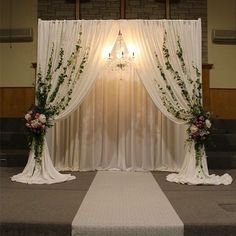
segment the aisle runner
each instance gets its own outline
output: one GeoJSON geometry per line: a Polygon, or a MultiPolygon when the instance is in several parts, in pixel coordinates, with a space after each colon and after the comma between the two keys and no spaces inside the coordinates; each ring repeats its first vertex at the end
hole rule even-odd
{"type": "Polygon", "coordinates": [[[137,172],[108,172],[98,172],[85,198],[72,223],[72,235],[75,236],[81,235],[86,236],[151,236],[157,235],[164,236],[183,236],[183,224],[174,210],[166,197],[153,177],[151,173],[137,172]]]}

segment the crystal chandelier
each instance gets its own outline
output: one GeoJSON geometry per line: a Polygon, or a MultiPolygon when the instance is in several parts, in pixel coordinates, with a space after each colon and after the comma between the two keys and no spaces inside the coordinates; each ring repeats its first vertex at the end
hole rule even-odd
{"type": "Polygon", "coordinates": [[[118,37],[112,50],[109,54],[107,63],[107,67],[114,71],[120,70],[124,71],[125,70],[127,66],[131,64],[135,57],[134,52],[130,53],[129,52],[122,36],[122,33],[119,31],[118,37]]]}

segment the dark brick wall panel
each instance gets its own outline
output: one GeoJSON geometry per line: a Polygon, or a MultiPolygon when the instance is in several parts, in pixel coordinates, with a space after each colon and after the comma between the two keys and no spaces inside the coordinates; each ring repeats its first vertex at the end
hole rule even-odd
{"type": "Polygon", "coordinates": [[[129,19],[161,19],[165,18],[165,3],[159,1],[159,2],[155,0],[127,0],[126,3],[126,18],[129,19]]]}
{"type": "Polygon", "coordinates": [[[207,4],[207,0],[181,0],[176,3],[171,4],[171,18],[174,19],[196,19],[201,18],[202,26],[202,59],[203,63],[207,63],[208,60],[207,55],[207,4]]]}
{"type": "MultiPolygon", "coordinates": [[[[170,14],[172,19],[196,19],[201,18],[202,22],[202,59],[203,63],[207,63],[208,60],[207,55],[207,0],[172,0],[171,6],[171,10],[170,14]]],[[[81,19],[119,19],[120,15],[120,0],[82,0],[80,8],[81,10],[81,19]]],[[[163,0],[126,0],[126,9],[125,13],[127,19],[165,19],[165,4],[163,0]]],[[[75,0],[38,0],[38,17],[45,20],[54,19],[75,19],[75,0]]]]}
{"type": "Polygon", "coordinates": [[[60,20],[65,19],[70,20],[75,19],[75,1],[69,0],[38,0],[38,18],[40,18],[44,20],[51,20],[56,19],[60,20]]]}
{"type": "Polygon", "coordinates": [[[120,4],[118,0],[89,0],[91,1],[82,2],[81,5],[81,19],[119,19],[120,11],[120,4]]]}

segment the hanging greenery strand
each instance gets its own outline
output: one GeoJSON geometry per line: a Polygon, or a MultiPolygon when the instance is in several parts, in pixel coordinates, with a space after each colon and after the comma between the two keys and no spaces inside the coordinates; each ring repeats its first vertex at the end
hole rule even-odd
{"type": "Polygon", "coordinates": [[[176,70],[171,63],[171,56],[167,44],[167,33],[165,31],[162,49],[165,65],[165,71],[161,64],[158,56],[155,51],[155,55],[159,72],[162,79],[162,86],[155,78],[154,80],[157,87],[160,92],[162,102],[168,112],[178,119],[188,122],[187,137],[187,142],[194,142],[196,161],[196,165],[201,167],[203,151],[202,151],[209,137],[210,133],[211,124],[210,119],[210,113],[204,110],[202,103],[202,96],[201,75],[198,68],[193,64],[191,68],[187,69],[186,64],[184,58],[184,54],[183,49],[181,45],[180,36],[177,40],[177,44],[176,55],[179,61],[181,67],[181,71],[176,70]],[[177,95],[178,90],[182,96],[182,98],[186,103],[189,108],[185,109],[180,105],[177,95]],[[172,77],[168,78],[166,73],[172,77]],[[193,73],[190,73],[192,69],[193,73]]]}
{"type": "Polygon", "coordinates": [[[36,95],[37,104],[29,110],[25,116],[27,129],[29,134],[28,139],[31,150],[34,151],[35,162],[41,165],[42,158],[44,139],[48,128],[52,126],[54,117],[62,112],[69,104],[71,100],[73,91],[76,84],[80,79],[85,67],[89,53],[89,48],[82,49],[81,43],[82,31],[82,26],[80,28],[79,38],[74,49],[66,60],[65,56],[65,52],[63,48],[60,48],[59,55],[55,54],[54,43],[52,45],[50,54],[47,65],[46,75],[44,77],[41,71],[40,64],[39,66],[39,70],[37,74],[36,95]],[[53,61],[57,61],[54,66],[53,61]],[[83,51],[83,55],[79,54],[83,51]],[[53,87],[52,84],[56,84],[53,87]]]}

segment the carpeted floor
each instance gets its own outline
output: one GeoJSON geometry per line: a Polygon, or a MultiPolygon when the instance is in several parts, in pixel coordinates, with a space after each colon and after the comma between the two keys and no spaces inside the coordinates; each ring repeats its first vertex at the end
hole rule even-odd
{"type": "MultiPolygon", "coordinates": [[[[40,236],[44,235],[57,236],[67,236],[71,235],[71,227],[72,221],[76,213],[97,172],[79,172],[72,173],[77,176],[76,180],[58,184],[48,185],[29,185],[11,182],[10,177],[20,172],[20,168],[0,168],[0,236],[17,236],[40,236]]],[[[236,236],[236,181],[228,186],[189,186],[170,183],[165,180],[167,173],[161,172],[153,172],[154,177],[178,214],[184,224],[184,236],[236,236]]],[[[236,170],[229,170],[228,173],[236,180],[236,170]]],[[[218,171],[217,173],[225,173],[225,171],[218,171]]]]}
{"type": "Polygon", "coordinates": [[[1,179],[0,186],[0,235],[29,236],[39,236],[43,235],[58,236],[64,236],[71,235],[71,224],[75,215],[95,176],[96,172],[89,172],[73,173],[77,178],[71,181],[63,183],[50,185],[30,185],[13,182],[9,178],[22,170],[14,168],[0,168],[1,179]]]}
{"type": "Polygon", "coordinates": [[[182,221],[184,222],[184,236],[236,236],[236,170],[232,170],[226,171],[222,170],[218,171],[214,170],[214,173],[220,174],[229,173],[234,180],[232,184],[227,186],[219,185],[221,186],[190,186],[172,183],[166,181],[165,178],[167,174],[162,172],[153,172],[153,174],[160,186],[162,190],[166,195],[182,221]]]}

